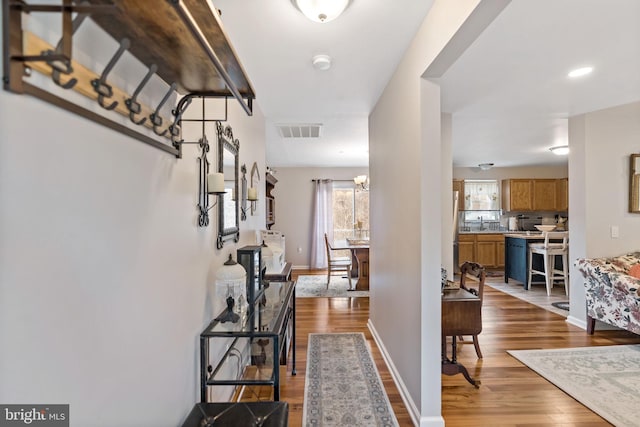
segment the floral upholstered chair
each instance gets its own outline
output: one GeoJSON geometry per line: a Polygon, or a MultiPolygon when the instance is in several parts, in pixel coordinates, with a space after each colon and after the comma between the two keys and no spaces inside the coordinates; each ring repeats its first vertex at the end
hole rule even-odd
{"type": "Polygon", "coordinates": [[[608,258],[578,259],[575,264],[585,279],[587,331],[590,335],[594,333],[595,319],[640,335],[640,333],[640,277],[640,252],[634,252],[629,254],[608,258]]]}

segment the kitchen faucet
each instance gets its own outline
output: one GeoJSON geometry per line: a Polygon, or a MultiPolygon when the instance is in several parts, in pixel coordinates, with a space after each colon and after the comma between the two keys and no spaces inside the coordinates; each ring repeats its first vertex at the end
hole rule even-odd
{"type": "Polygon", "coordinates": [[[478,216],[479,221],[480,219],[480,229],[482,232],[485,228],[484,227],[483,221],[483,217],[481,214],[480,216],[478,216]]]}

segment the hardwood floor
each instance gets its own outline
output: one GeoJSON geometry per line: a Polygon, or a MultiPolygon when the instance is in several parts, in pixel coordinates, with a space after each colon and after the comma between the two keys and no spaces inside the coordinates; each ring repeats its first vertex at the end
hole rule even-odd
{"type": "MultiPolygon", "coordinates": [[[[595,336],[588,336],[585,331],[567,323],[566,318],[485,286],[485,299],[483,309],[483,332],[478,336],[484,359],[477,359],[473,346],[470,342],[459,347],[458,360],[466,366],[473,377],[483,382],[478,390],[464,380],[462,375],[442,376],[442,413],[447,426],[475,427],[486,426],[545,426],[549,427],[568,426],[606,426],[610,424],[507,354],[506,350],[542,348],[555,348],[640,343],[640,336],[622,331],[596,331],[595,336]]],[[[291,362],[282,377],[281,398],[290,404],[290,427],[301,427],[304,394],[307,336],[313,332],[364,332],[400,426],[413,426],[412,421],[377,347],[367,327],[369,304],[368,298],[297,298],[296,334],[297,376],[291,376],[291,362]]],[[[296,271],[294,279],[300,274],[310,274],[304,271],[296,271]]]]}

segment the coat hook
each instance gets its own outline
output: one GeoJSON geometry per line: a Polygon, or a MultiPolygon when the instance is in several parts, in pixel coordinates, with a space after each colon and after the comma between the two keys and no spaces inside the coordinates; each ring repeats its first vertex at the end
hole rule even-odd
{"type": "Polygon", "coordinates": [[[184,96],[179,102],[176,109],[172,110],[172,114],[174,115],[174,120],[172,124],[168,128],[171,134],[173,143],[178,144],[177,138],[180,134],[181,129],[179,124],[182,120],[182,116],[188,107],[191,103],[193,98],[190,96],[184,96]]]}
{"type": "Polygon", "coordinates": [[[152,76],[157,70],[156,64],[152,64],[149,69],[146,75],[133,93],[132,97],[125,100],[125,104],[129,111],[129,117],[132,122],[138,125],[143,125],[146,121],[146,117],[138,121],[134,119],[135,114],[139,114],[141,111],[141,105],[137,102],[137,98],[140,93],[149,80],[152,76]]]}
{"type": "Polygon", "coordinates": [[[98,95],[98,101],[101,106],[108,110],[113,110],[119,103],[115,101],[108,105],[105,105],[105,98],[109,98],[113,96],[112,87],[108,84],[106,82],[107,77],[110,72],[124,52],[129,48],[130,44],[129,39],[125,38],[120,41],[120,46],[103,71],[101,77],[98,79],[92,79],[91,84],[98,95]]]}
{"type": "MultiPolygon", "coordinates": [[[[55,84],[65,89],[72,89],[77,83],[77,78],[72,78],[65,83],[61,83],[60,78],[61,74],[71,74],[73,70],[70,59],[67,61],[46,61],[48,65],[52,67],[52,79],[55,84]]],[[[85,13],[78,13],[72,22],[71,36],[73,36],[82,23],[90,15],[85,13]]],[[[56,46],[55,50],[47,50],[42,53],[44,55],[50,55],[59,54],[62,50],[63,42],[65,35],[63,35],[56,46]]],[[[89,4],[86,1],[79,4],[84,5],[89,4]]]]}
{"type": "Polygon", "coordinates": [[[168,131],[170,129],[166,129],[162,132],[159,132],[158,129],[162,124],[163,120],[159,113],[161,109],[175,89],[177,85],[176,83],[172,83],[169,89],[154,112],[149,117],[153,125],[153,129],[156,134],[160,136],[164,136],[168,131]]]}

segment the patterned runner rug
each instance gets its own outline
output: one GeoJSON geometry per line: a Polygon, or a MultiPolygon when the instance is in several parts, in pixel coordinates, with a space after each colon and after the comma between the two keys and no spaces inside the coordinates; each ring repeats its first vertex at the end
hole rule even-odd
{"type": "Polygon", "coordinates": [[[640,394],[640,345],[619,345],[594,347],[541,350],[517,350],[507,351],[514,357],[590,409],[617,427],[634,427],[639,425],[640,415],[640,407],[637,403],[637,398],[640,394]]]}
{"type": "MultiPolygon", "coordinates": [[[[337,275],[332,277],[330,282],[329,289],[327,289],[327,275],[300,275],[296,282],[296,297],[369,297],[369,291],[349,291],[349,283],[347,278],[343,278],[337,275]]],[[[355,279],[352,279],[354,287],[355,285],[355,279]]]]}
{"type": "Polygon", "coordinates": [[[330,334],[309,334],[303,418],[303,426],[327,427],[332,426],[361,426],[365,427],[382,426],[399,426],[378,372],[369,350],[363,333],[332,333],[330,334]]]}

